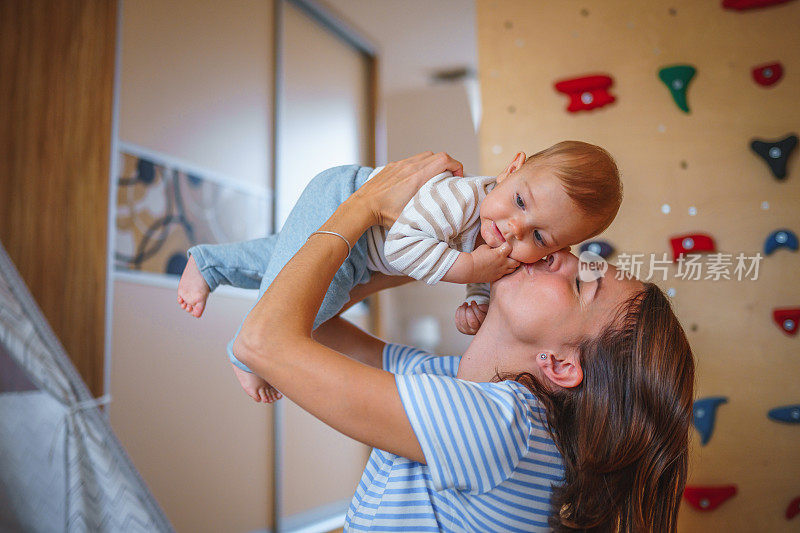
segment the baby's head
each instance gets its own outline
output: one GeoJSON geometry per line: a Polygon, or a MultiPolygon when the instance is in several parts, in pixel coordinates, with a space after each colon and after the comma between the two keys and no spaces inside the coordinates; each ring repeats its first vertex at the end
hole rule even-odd
{"type": "Polygon", "coordinates": [[[597,146],[579,141],[563,141],[527,158],[520,151],[511,163],[497,178],[497,184],[482,201],[480,208],[481,236],[490,247],[497,247],[507,241],[512,247],[510,257],[523,263],[532,263],[553,252],[596,236],[608,227],[616,216],[622,200],[622,185],[615,161],[607,151],[597,146]]]}

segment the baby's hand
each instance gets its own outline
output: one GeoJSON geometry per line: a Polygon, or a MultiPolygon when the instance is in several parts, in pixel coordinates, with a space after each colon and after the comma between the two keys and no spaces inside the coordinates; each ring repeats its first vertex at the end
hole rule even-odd
{"type": "Polygon", "coordinates": [[[474,283],[487,282],[493,282],[507,274],[511,273],[519,266],[519,262],[509,257],[511,250],[511,246],[507,243],[503,243],[500,247],[494,248],[484,244],[475,249],[471,254],[473,261],[473,274],[472,279],[468,281],[474,283]]]}
{"type": "Polygon", "coordinates": [[[456,327],[461,333],[474,336],[477,332],[486,316],[488,309],[488,304],[478,304],[474,301],[468,303],[464,302],[456,309],[455,319],[456,327]]]}

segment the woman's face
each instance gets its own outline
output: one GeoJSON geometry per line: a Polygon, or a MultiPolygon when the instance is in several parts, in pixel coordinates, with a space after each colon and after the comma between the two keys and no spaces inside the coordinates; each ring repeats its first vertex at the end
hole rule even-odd
{"type": "Polygon", "coordinates": [[[581,281],[578,276],[579,261],[577,257],[564,250],[552,254],[547,258],[532,264],[523,264],[514,272],[500,279],[491,285],[491,300],[490,313],[497,311],[516,340],[555,354],[563,354],[585,338],[597,336],[609,323],[618,306],[644,287],[637,279],[617,279],[617,269],[610,265],[602,278],[589,282],[581,281]]]}

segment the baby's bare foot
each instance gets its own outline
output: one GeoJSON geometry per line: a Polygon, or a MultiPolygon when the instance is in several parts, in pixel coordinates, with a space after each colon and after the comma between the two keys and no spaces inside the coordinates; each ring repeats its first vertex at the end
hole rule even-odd
{"type": "Polygon", "coordinates": [[[255,374],[244,371],[232,363],[231,364],[235,374],[243,389],[254,401],[264,403],[272,403],[282,398],[282,394],[275,389],[259,376],[255,374]]]}
{"type": "Polygon", "coordinates": [[[202,315],[208,295],[210,294],[210,289],[199,270],[193,257],[194,256],[190,256],[179,283],[177,300],[179,304],[185,311],[198,318],[202,315]]]}

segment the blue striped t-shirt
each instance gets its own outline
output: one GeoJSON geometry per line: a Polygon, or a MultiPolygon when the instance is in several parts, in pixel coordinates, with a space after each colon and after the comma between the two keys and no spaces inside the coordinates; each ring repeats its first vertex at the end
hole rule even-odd
{"type": "Polygon", "coordinates": [[[383,368],[394,373],[402,402],[427,462],[423,464],[374,448],[346,515],[345,530],[394,532],[401,531],[427,532],[450,531],[486,532],[491,531],[516,532],[549,531],[547,520],[550,513],[551,484],[561,484],[564,479],[563,459],[544,426],[545,414],[537,398],[525,387],[517,382],[477,383],[455,378],[460,360],[459,356],[435,356],[407,346],[387,343],[383,352],[383,368]]]}

